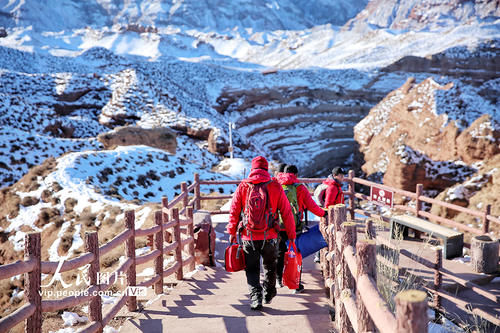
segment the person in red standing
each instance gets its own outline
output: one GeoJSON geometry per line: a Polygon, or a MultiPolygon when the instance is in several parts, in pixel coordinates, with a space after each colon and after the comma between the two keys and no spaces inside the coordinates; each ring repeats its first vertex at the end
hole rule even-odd
{"type": "Polygon", "coordinates": [[[288,200],[280,184],[271,178],[268,172],[268,162],[263,156],[253,158],[249,176],[241,182],[233,195],[230,211],[230,215],[227,230],[230,236],[230,243],[235,241],[237,233],[240,233],[245,257],[246,266],[245,270],[247,282],[249,288],[252,310],[262,309],[262,299],[268,305],[276,294],[277,228],[279,230],[278,221],[279,217],[278,210],[282,217],[287,235],[290,240],[294,241],[296,236],[295,229],[295,223],[288,200]],[[262,285],[260,283],[260,260],[261,256],[263,261],[264,277],[262,285]],[[265,218],[265,223],[260,217],[265,218]],[[261,228],[263,224],[268,226],[261,228]]]}
{"type": "Polygon", "coordinates": [[[332,170],[332,174],[322,183],[328,185],[328,186],[325,192],[325,199],[324,208],[327,208],[332,205],[340,204],[344,204],[344,194],[341,187],[344,180],[344,176],[345,172],[341,167],[334,167],[332,170]]]}
{"type": "MultiPolygon", "coordinates": [[[[326,215],[326,211],[319,207],[313,199],[309,191],[305,185],[299,183],[298,178],[298,168],[294,165],[286,165],[284,172],[277,174],[276,178],[284,189],[291,204],[292,211],[295,215],[295,223],[297,236],[301,234],[305,226],[305,222],[302,222],[305,210],[307,209],[317,216],[322,217],[326,215]]],[[[277,283],[278,287],[282,287],[282,274],[284,266],[284,257],[287,250],[287,235],[284,231],[280,231],[278,240],[277,283]]],[[[299,293],[303,291],[304,287],[302,283],[299,283],[299,288],[294,291],[294,293],[299,293]]]]}
{"type": "MultiPolygon", "coordinates": [[[[327,185],[326,190],[320,195],[323,197],[318,200],[323,203],[323,208],[326,209],[330,206],[344,203],[344,194],[341,186],[343,182],[345,171],[340,167],[333,167],[332,172],[322,184],[327,185]]],[[[319,264],[320,261],[320,252],[318,251],[315,256],[314,261],[319,264]]]]}

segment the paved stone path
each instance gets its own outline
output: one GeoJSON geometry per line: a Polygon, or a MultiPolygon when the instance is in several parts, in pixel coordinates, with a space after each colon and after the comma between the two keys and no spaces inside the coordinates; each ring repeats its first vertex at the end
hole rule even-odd
{"type": "MultiPolygon", "coordinates": [[[[294,294],[286,287],[278,289],[278,294],[269,305],[264,305],[262,311],[250,311],[250,304],[244,271],[233,273],[226,272],[223,267],[209,267],[204,271],[197,272],[193,277],[180,282],[169,294],[160,297],[141,312],[132,314],[136,316],[124,323],[120,332],[202,332],[206,333],[235,332],[241,333],[250,332],[299,332],[303,333],[312,332],[330,332],[331,324],[328,307],[319,266],[313,262],[313,255],[304,260],[303,279],[306,290],[300,294],[294,294]]],[[[227,241],[218,242],[217,259],[220,266],[223,262],[222,257],[224,249],[227,245],[227,241]]],[[[225,225],[217,224],[216,229],[220,239],[225,225]]]]}

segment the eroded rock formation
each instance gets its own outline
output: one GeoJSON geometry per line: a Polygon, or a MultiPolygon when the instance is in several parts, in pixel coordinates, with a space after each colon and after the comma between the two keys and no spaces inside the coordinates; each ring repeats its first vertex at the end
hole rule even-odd
{"type": "Polygon", "coordinates": [[[498,121],[494,118],[496,113],[494,105],[482,109],[490,114],[479,115],[470,97],[482,99],[471,91],[463,92],[459,83],[440,84],[430,78],[418,83],[411,77],[403,86],[387,95],[355,128],[355,139],[360,145],[360,150],[366,163],[362,166],[363,171],[369,175],[378,173],[383,176],[384,183],[396,187],[414,191],[416,184],[422,183],[427,191],[434,190],[434,195],[457,182],[463,181],[478,169],[472,164],[499,154],[500,133],[498,121]]]}
{"type": "Polygon", "coordinates": [[[140,145],[144,145],[161,149],[169,152],[175,154],[177,145],[176,140],[176,136],[174,132],[168,128],[156,128],[148,129],[139,127],[128,126],[124,127],[118,127],[108,133],[100,134],[97,139],[102,143],[105,149],[113,149],[118,146],[140,145]]]}
{"type": "Polygon", "coordinates": [[[300,169],[302,175],[320,175],[330,170],[333,164],[344,164],[355,150],[355,143],[353,139],[353,126],[366,115],[370,107],[381,98],[380,93],[373,91],[368,92],[361,90],[351,91],[338,86],[333,86],[329,88],[312,88],[300,86],[294,87],[276,87],[256,88],[249,90],[226,90],[217,100],[218,104],[213,107],[231,119],[235,119],[236,129],[242,139],[236,141],[236,145],[241,146],[249,145],[260,151],[268,153],[271,157],[284,162],[296,164],[300,169]]]}

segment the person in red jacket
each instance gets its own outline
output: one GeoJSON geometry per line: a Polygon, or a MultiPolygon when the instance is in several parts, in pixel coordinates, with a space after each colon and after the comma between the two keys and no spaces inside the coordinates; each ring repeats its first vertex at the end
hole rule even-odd
{"type": "Polygon", "coordinates": [[[344,170],[340,167],[334,167],[332,170],[332,174],[322,183],[328,185],[328,187],[325,192],[325,199],[324,208],[327,208],[332,205],[340,204],[344,204],[344,194],[341,187],[344,179],[344,170]]]}
{"type": "MultiPolygon", "coordinates": [[[[292,185],[296,184],[296,193],[298,208],[298,214],[299,212],[298,220],[302,222],[304,211],[307,209],[320,218],[326,215],[326,211],[319,207],[313,199],[309,191],[305,185],[299,183],[298,178],[298,168],[294,165],[287,165],[284,172],[277,175],[278,182],[282,185],[292,185]]],[[[278,286],[282,287],[281,279],[284,266],[284,256],[287,250],[287,233],[281,230],[278,240],[278,250],[277,273],[278,277],[277,282],[278,286]]],[[[296,225],[296,234],[301,234],[304,224],[296,225]]],[[[295,290],[295,293],[299,293],[304,290],[304,286],[300,282],[299,288],[295,290]]]]}
{"type": "MultiPolygon", "coordinates": [[[[328,207],[337,204],[344,203],[344,194],[341,187],[344,177],[345,171],[340,167],[334,167],[330,176],[322,183],[328,186],[325,191],[324,198],[324,203],[323,208],[328,209],[328,207]]],[[[318,251],[315,256],[314,261],[319,264],[320,261],[320,252],[318,251]]]]}
{"type": "Polygon", "coordinates": [[[262,232],[250,231],[240,223],[240,213],[246,213],[247,197],[253,184],[267,183],[267,193],[272,214],[277,224],[279,219],[278,210],[281,214],[288,239],[294,241],[296,237],[294,220],[288,200],[282,188],[278,182],[272,180],[268,172],[268,162],[264,157],[258,156],[252,160],[250,175],[240,183],[233,195],[230,211],[230,215],[227,230],[230,236],[230,243],[235,242],[237,233],[241,231],[241,236],[246,265],[245,271],[251,299],[251,310],[257,310],[262,308],[262,298],[268,305],[276,294],[276,286],[277,228],[272,228],[262,232]],[[261,256],[263,261],[264,279],[261,287],[260,280],[260,260],[261,256]]]}

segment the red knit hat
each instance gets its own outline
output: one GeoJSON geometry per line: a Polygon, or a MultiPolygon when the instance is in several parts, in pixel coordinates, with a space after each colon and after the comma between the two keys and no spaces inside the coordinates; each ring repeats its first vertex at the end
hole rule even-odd
{"type": "Polygon", "coordinates": [[[251,163],[251,167],[252,169],[256,169],[260,168],[261,169],[268,170],[268,161],[262,156],[258,156],[254,158],[251,163]]]}

